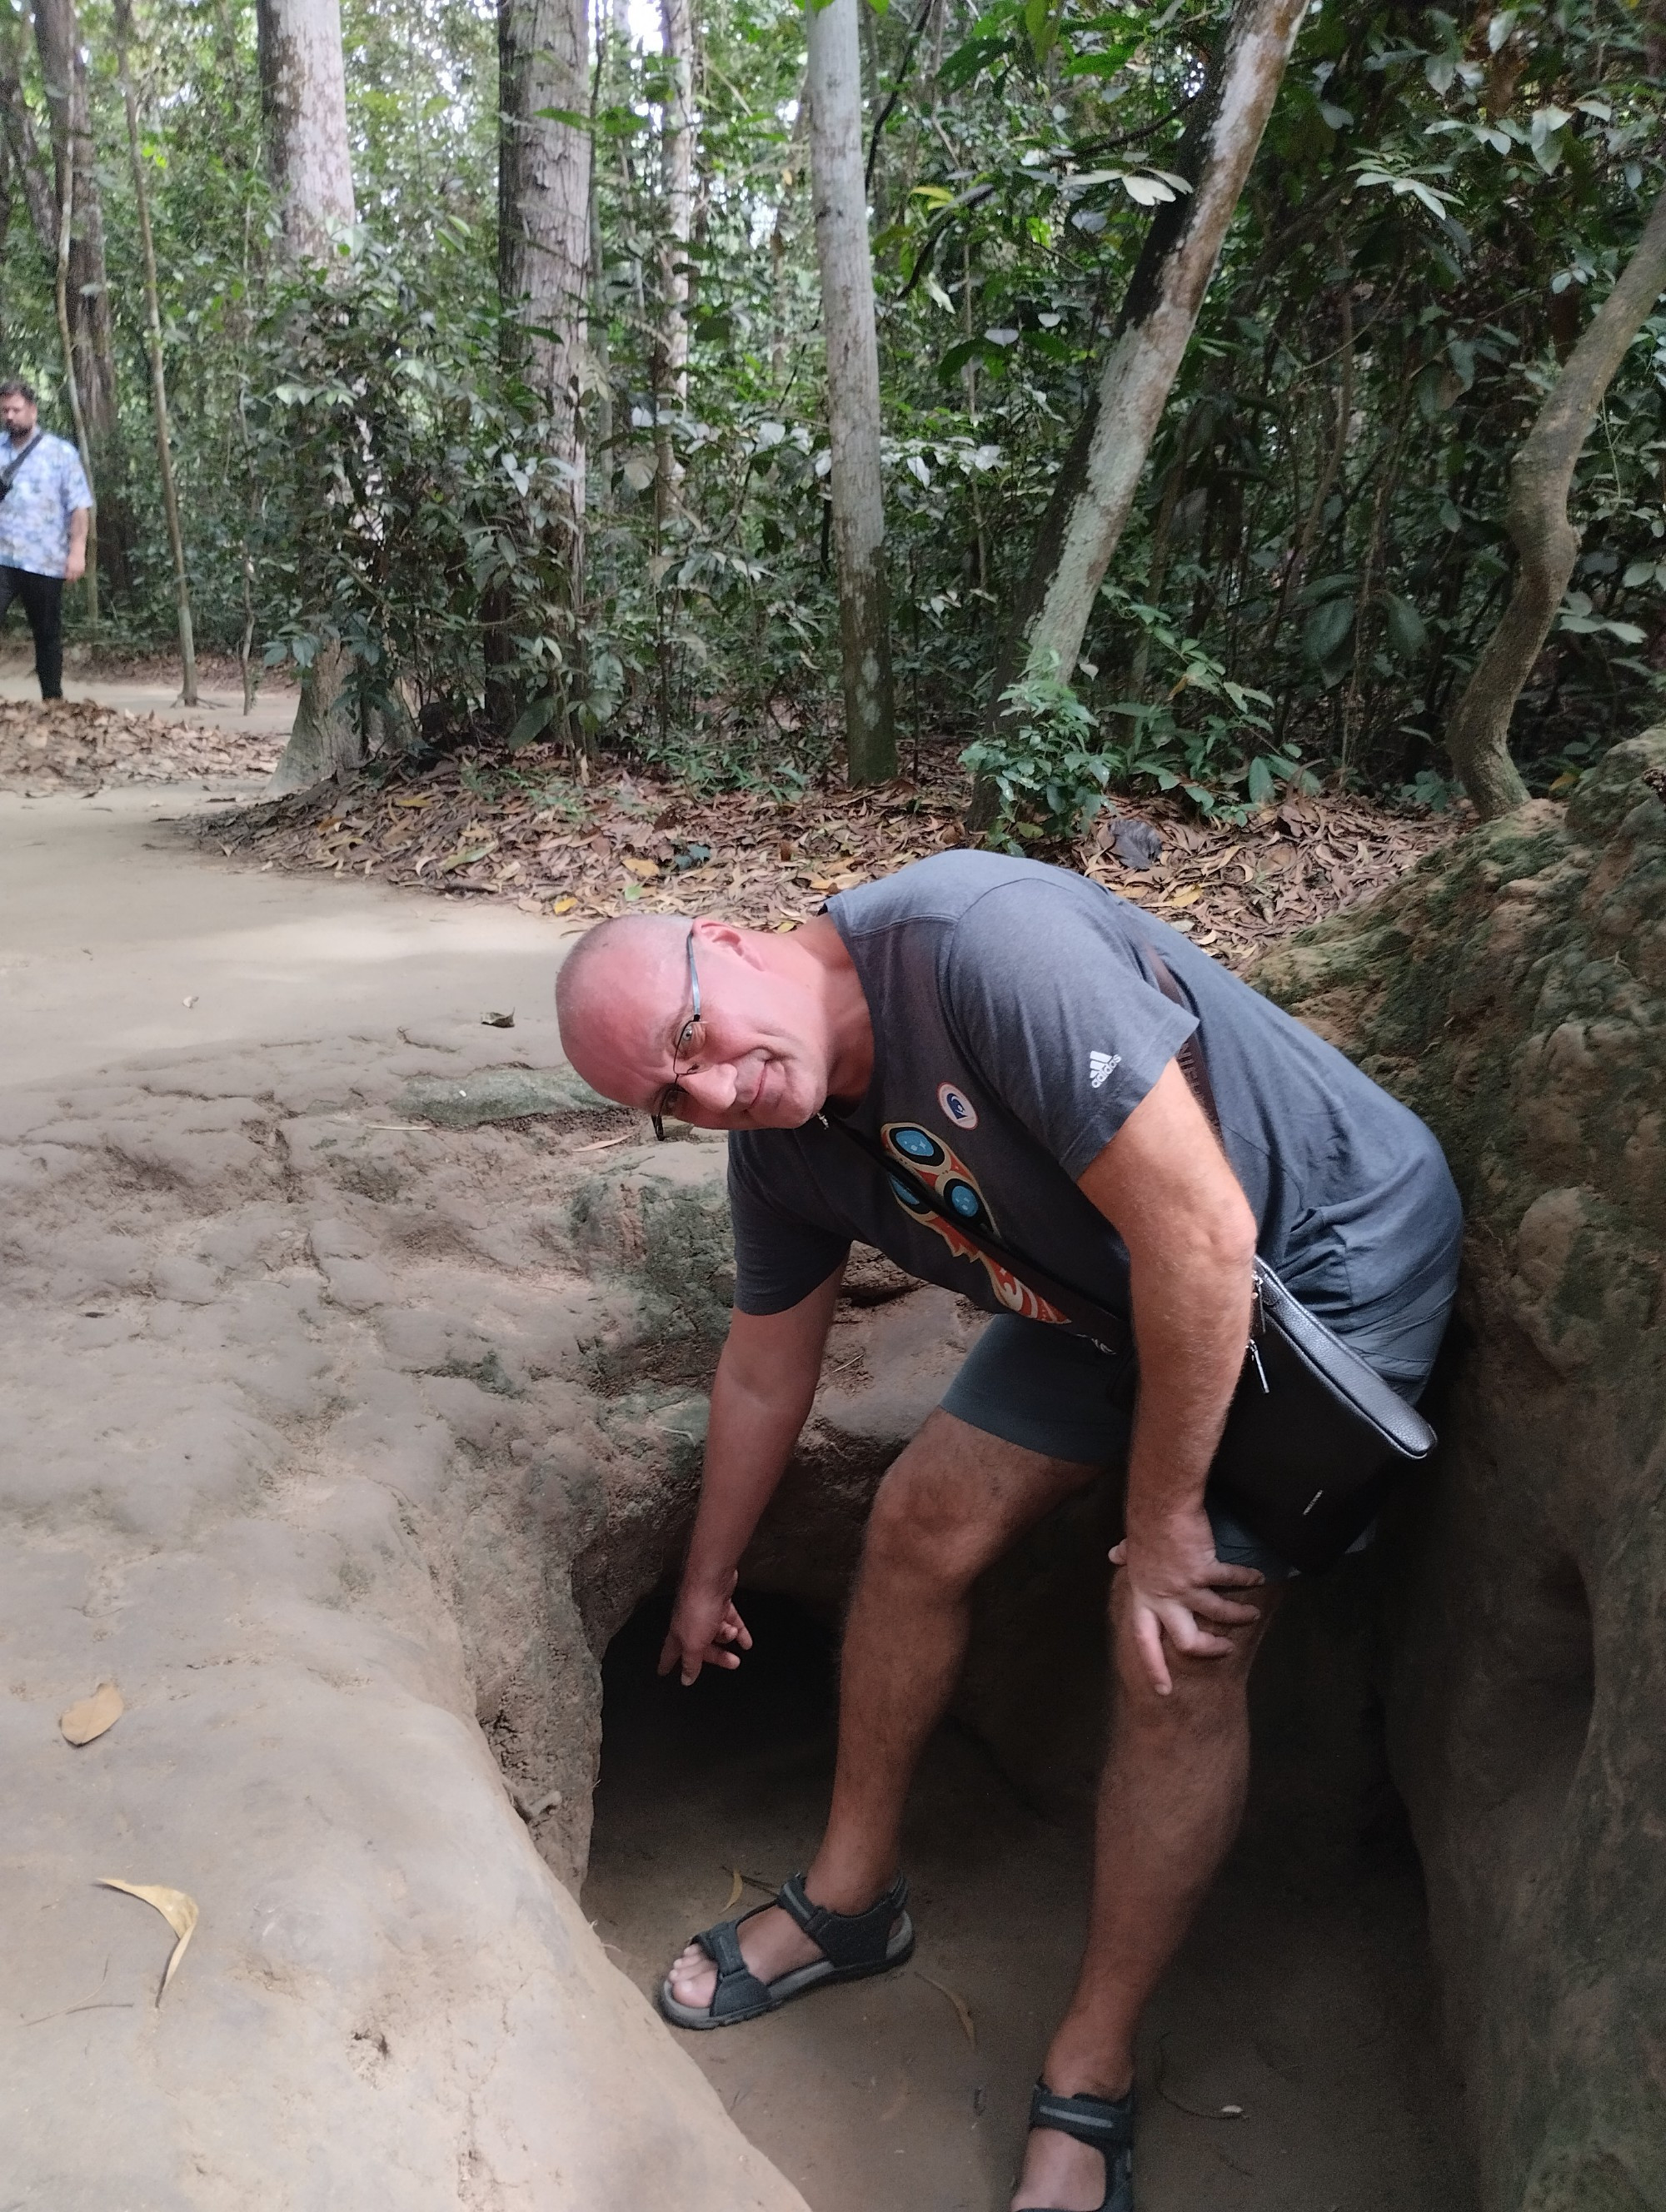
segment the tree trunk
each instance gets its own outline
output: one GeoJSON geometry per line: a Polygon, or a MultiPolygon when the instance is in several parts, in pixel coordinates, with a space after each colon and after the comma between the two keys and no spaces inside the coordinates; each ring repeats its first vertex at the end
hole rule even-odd
{"type": "Polygon", "coordinates": [[[1521,805],[1529,794],[1508,751],[1509,732],[1515,705],[1545,642],[1570,581],[1582,539],[1566,511],[1573,473],[1610,380],[1666,284],[1666,193],[1663,193],[1616,283],[1577,343],[1512,465],[1505,524],[1520,557],[1511,599],[1462,696],[1448,730],[1446,744],[1469,798],[1484,819],[1521,805]]]}
{"type": "MultiPolygon", "coordinates": [[[[526,380],[544,412],[544,448],[564,471],[568,489],[560,525],[558,604],[550,612],[570,667],[577,659],[582,597],[586,458],[581,406],[588,286],[591,143],[581,121],[591,101],[587,74],[588,30],[584,0],[498,0],[500,94],[498,275],[508,367],[526,380]]],[[[502,616],[490,603],[485,610],[489,670],[508,665],[502,616]]],[[[496,720],[516,712],[520,703],[500,672],[488,695],[496,720]]],[[[569,721],[558,702],[557,726],[569,721]]]]}
{"type": "MultiPolygon", "coordinates": [[[[279,206],[283,252],[292,266],[328,263],[336,234],[356,221],[337,0],[256,0],[264,143],[268,176],[279,206]]],[[[331,776],[345,778],[362,759],[362,731],[350,686],[351,659],[337,639],[325,637],[303,673],[295,721],[270,787],[277,792],[301,788],[331,776]]]]}
{"type": "Polygon", "coordinates": [[[48,178],[35,133],[33,118],[21,88],[21,64],[16,41],[16,18],[9,9],[0,9],[0,119],[13,172],[21,181],[26,204],[40,250],[49,265],[55,265],[58,253],[58,201],[48,178]]]}
{"type": "Polygon", "coordinates": [[[1001,694],[1018,672],[1072,678],[1098,588],[1128,518],[1154,434],[1183,359],[1305,11],[1303,0],[1237,0],[1174,166],[1195,188],[1159,210],[1152,222],[1122,307],[1097,392],[1072,440],[1043,521],[997,670],[988,711],[991,729],[1000,724],[1001,694]]]}
{"type": "MultiPolygon", "coordinates": [[[[678,410],[687,404],[690,284],[688,255],[692,228],[693,174],[696,127],[693,95],[694,36],[691,0],[660,0],[663,52],[670,85],[664,111],[662,143],[664,212],[660,249],[660,323],[654,385],[657,403],[668,398],[678,410]]],[[[669,424],[656,427],[656,501],[661,522],[678,506],[682,474],[669,424]]]]}
{"type": "Polygon", "coordinates": [[[74,166],[66,164],[62,174],[64,197],[60,207],[55,271],[55,305],[68,396],[79,456],[93,502],[85,549],[85,596],[90,625],[96,631],[100,619],[99,569],[96,493],[97,477],[90,448],[86,412],[80,392],[70,292],[70,273],[72,264],[74,166]]]}
{"type": "Polygon", "coordinates": [[[171,445],[156,262],[140,138],[137,108],[129,61],[131,16],[131,0],[115,0],[114,20],[119,79],[124,101],[136,211],[140,235],[153,406],[164,508],[175,576],[178,628],[182,672],[181,702],[189,707],[197,704],[197,677],[192,608],[171,445]]]}
{"type": "Polygon", "coordinates": [[[106,494],[98,523],[104,563],[113,581],[126,584],[126,531],[119,514],[118,392],[113,329],[106,264],[101,207],[83,54],[75,0],[35,0],[33,22],[51,125],[57,205],[72,209],[66,295],[77,389],[87,442],[106,494]]]}
{"type": "Polygon", "coordinates": [[[256,0],[265,159],[269,178],[279,208],[284,252],[292,264],[324,262],[331,252],[332,234],[356,222],[356,209],[347,117],[338,0],[256,0]]]}
{"type": "Polygon", "coordinates": [[[880,392],[865,184],[858,7],[866,0],[808,0],[807,28],[811,154],[827,374],[832,526],[840,601],[848,775],[853,785],[890,778],[897,770],[880,463],[880,392]]]}

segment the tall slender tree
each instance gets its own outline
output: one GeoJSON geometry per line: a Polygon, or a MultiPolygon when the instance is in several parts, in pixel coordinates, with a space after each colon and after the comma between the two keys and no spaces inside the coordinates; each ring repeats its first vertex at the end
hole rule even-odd
{"type": "Polygon", "coordinates": [[[135,206],[140,234],[148,348],[161,483],[175,580],[177,623],[180,652],[182,703],[197,704],[197,677],[192,614],[174,469],[167,392],[158,274],[140,134],[137,104],[130,62],[132,22],[131,0],[115,0],[114,20],[119,79],[123,96],[135,206]]]}
{"type": "Polygon", "coordinates": [[[1235,0],[1232,12],[1177,157],[1177,171],[1191,186],[1158,210],[1129,282],[1097,389],[1060,466],[997,670],[990,705],[992,721],[1001,715],[1001,695],[1017,673],[1072,678],[1097,593],[1127,520],[1158,425],[1191,335],[1306,9],[1307,0],[1235,0]]]}
{"type": "Polygon", "coordinates": [[[808,0],[807,28],[811,154],[826,363],[833,541],[838,580],[848,776],[855,784],[894,775],[897,763],[880,451],[880,392],[865,177],[863,118],[857,8],[866,0],[808,0]]]}
{"type": "MultiPolygon", "coordinates": [[[[559,605],[550,611],[569,669],[577,663],[583,583],[586,458],[581,406],[589,283],[591,142],[587,126],[588,28],[585,0],[499,0],[499,186],[498,275],[508,365],[528,385],[544,417],[544,446],[563,471],[567,489],[558,524],[559,605]]],[[[488,665],[502,668],[508,656],[502,608],[489,599],[486,610],[488,665]]],[[[497,717],[520,705],[500,675],[492,702],[497,717]]],[[[557,689],[552,719],[564,724],[570,684],[557,689]]]]}
{"type": "Polygon", "coordinates": [[[88,89],[86,60],[75,0],[34,0],[33,27],[50,123],[57,209],[70,210],[64,289],[76,391],[88,451],[104,492],[95,551],[88,551],[89,599],[94,597],[100,565],[119,586],[126,583],[126,530],[112,489],[119,479],[118,385],[113,325],[105,251],[102,204],[88,89]]]}
{"type": "MultiPolygon", "coordinates": [[[[667,80],[662,134],[664,208],[660,252],[660,318],[655,364],[655,400],[682,409],[688,398],[690,272],[688,258],[692,228],[693,177],[696,127],[694,103],[694,26],[691,0],[660,0],[663,54],[667,80]]],[[[681,476],[670,424],[661,422],[656,431],[656,499],[661,521],[677,506],[681,476]]]]}
{"type": "Polygon", "coordinates": [[[325,260],[336,234],[356,222],[355,193],[347,117],[339,0],[256,0],[265,161],[279,208],[284,250],[293,264],[325,260]]]}
{"type": "Polygon", "coordinates": [[[1573,473],[1609,385],[1631,344],[1666,288],[1666,192],[1659,196],[1633,255],[1574,348],[1512,465],[1505,522],[1519,559],[1511,599],[1460,699],[1447,732],[1447,744],[1468,796],[1484,819],[1524,803],[1529,791],[1508,750],[1510,726],[1517,699],[1543,647],[1572,579],[1582,538],[1566,511],[1573,473]]]}
{"type": "MultiPolygon", "coordinates": [[[[340,232],[356,219],[337,0],[257,0],[264,145],[268,173],[279,206],[283,250],[292,266],[327,263],[340,232]]],[[[350,774],[362,757],[362,732],[350,686],[351,658],[342,643],[327,635],[304,671],[295,722],[272,781],[277,791],[302,787],[326,777],[350,774]]],[[[316,507],[305,485],[299,505],[303,519],[316,507]]]]}

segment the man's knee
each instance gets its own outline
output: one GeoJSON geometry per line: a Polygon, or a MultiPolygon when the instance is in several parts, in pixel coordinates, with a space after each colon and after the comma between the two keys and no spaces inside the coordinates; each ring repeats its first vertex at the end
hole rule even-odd
{"type": "Polygon", "coordinates": [[[957,1498],[937,1468],[910,1455],[905,1452],[886,1474],[876,1495],[865,1540],[867,1556],[876,1564],[951,1587],[970,1585],[987,1562],[988,1532],[970,1499],[957,1498]]]}
{"type": "Polygon", "coordinates": [[[1129,1720],[1161,1728],[1207,1726],[1213,1719],[1230,1720],[1241,1710],[1256,1653],[1282,1594],[1279,1586],[1268,1584],[1231,1590],[1232,1598],[1256,1607],[1256,1621],[1232,1629],[1200,1623],[1211,1636],[1224,1636],[1231,1647],[1229,1652],[1213,1655],[1186,1654],[1164,1638],[1164,1653],[1172,1686],[1167,1695],[1159,1694],[1152,1684],[1146,1660],[1135,1640],[1126,1572],[1119,1570],[1113,1577],[1110,1598],[1111,1647],[1119,1711],[1129,1720]]]}
{"type": "Polygon", "coordinates": [[[1092,1470],[1051,1461],[971,1429],[954,1417],[935,1413],[886,1474],[876,1495],[868,1526],[866,1549],[868,1559],[952,1589],[966,1589],[1054,1504],[1092,1478],[1092,1470]]]}

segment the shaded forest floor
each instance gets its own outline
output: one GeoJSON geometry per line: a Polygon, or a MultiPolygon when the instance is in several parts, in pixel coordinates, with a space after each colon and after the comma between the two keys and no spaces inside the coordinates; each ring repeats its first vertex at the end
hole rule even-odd
{"type": "MultiPolygon", "coordinates": [[[[709,913],[762,928],[789,928],[816,912],[824,898],[966,840],[962,823],[970,784],[947,747],[917,778],[862,790],[813,788],[789,798],[759,790],[698,795],[641,772],[600,772],[587,785],[570,775],[570,757],[555,746],[533,746],[506,767],[450,758],[418,772],[368,774],[345,788],[331,786],[255,805],[204,823],[198,834],[227,854],[285,870],[331,871],[465,897],[509,897],[526,911],[584,921],[631,910],[709,913]]],[[[1202,821],[1169,800],[1122,801],[1077,843],[1041,855],[1072,866],[1156,913],[1231,963],[1244,962],[1262,945],[1383,886],[1461,828],[1464,817],[1410,817],[1356,797],[1290,799],[1237,826],[1202,821]]]]}

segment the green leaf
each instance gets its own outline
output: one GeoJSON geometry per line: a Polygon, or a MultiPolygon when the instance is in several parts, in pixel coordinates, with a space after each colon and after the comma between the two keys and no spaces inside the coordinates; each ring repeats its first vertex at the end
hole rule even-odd
{"type": "Polygon", "coordinates": [[[1429,637],[1426,624],[1415,607],[1408,600],[1392,593],[1384,593],[1386,626],[1389,647],[1401,659],[1410,662],[1421,657],[1428,649],[1429,637]]]}
{"type": "Polygon", "coordinates": [[[512,751],[517,750],[533,742],[548,726],[554,716],[556,702],[553,694],[546,693],[531,704],[517,720],[507,740],[508,749],[512,751]]]}
{"type": "Polygon", "coordinates": [[[1247,781],[1247,794],[1251,805],[1259,807],[1268,805],[1275,793],[1276,785],[1272,766],[1265,757],[1258,757],[1250,763],[1247,781]]]}
{"type": "Polygon", "coordinates": [[[1303,632],[1303,649],[1310,661],[1322,668],[1333,659],[1349,637],[1354,622],[1354,606],[1352,596],[1338,596],[1318,605],[1309,617],[1303,632]]]}

